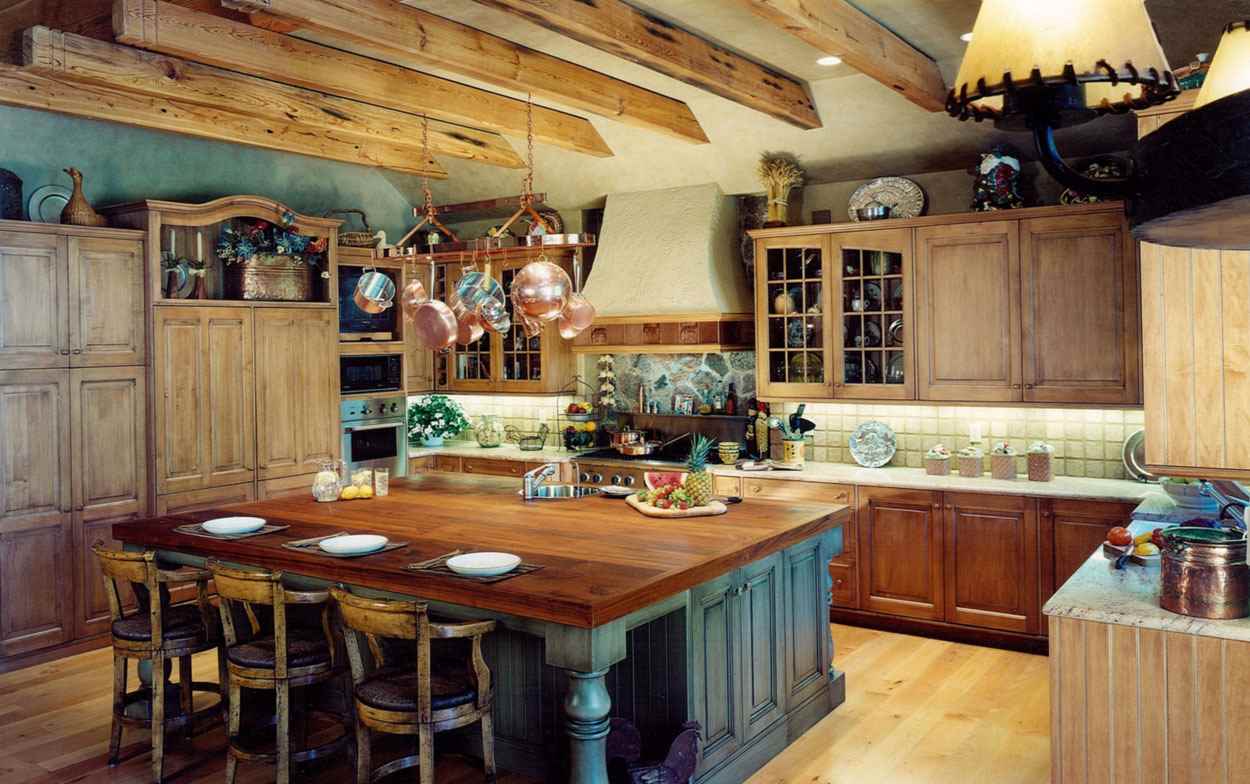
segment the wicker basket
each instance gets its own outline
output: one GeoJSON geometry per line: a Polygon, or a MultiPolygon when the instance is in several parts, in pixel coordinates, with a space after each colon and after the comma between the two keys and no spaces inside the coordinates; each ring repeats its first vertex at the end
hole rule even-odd
{"type": "Polygon", "coordinates": [[[933,476],[948,476],[950,473],[950,457],[936,458],[925,457],[924,461],[926,473],[933,476]]]}
{"type": "Polygon", "coordinates": [[[323,216],[328,217],[340,214],[346,215],[359,214],[363,227],[362,231],[339,231],[338,236],[338,245],[342,247],[375,248],[381,239],[375,235],[368,223],[366,214],[363,210],[355,209],[328,210],[323,216]]]}
{"type": "Polygon", "coordinates": [[[1041,453],[1028,453],[1027,458],[1027,473],[1029,481],[1048,482],[1053,481],[1053,463],[1052,454],[1048,452],[1041,453]]]}
{"type": "Polygon", "coordinates": [[[994,479],[1007,480],[1014,480],[1017,476],[1016,454],[991,454],[991,474],[994,479]]]}
{"type": "Polygon", "coordinates": [[[962,455],[958,457],[959,471],[960,476],[971,478],[976,478],[981,476],[983,472],[983,457],[970,457],[962,455]]]}

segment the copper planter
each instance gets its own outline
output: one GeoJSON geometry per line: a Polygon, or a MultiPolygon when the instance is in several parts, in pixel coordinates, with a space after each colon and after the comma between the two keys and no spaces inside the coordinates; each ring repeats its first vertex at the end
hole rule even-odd
{"type": "Polygon", "coordinates": [[[1214,619],[1232,619],[1250,616],[1250,568],[1246,564],[1247,544],[1243,534],[1219,529],[1181,527],[1165,531],[1161,562],[1161,588],[1160,605],[1165,609],[1184,615],[1214,619]]]}
{"type": "Polygon", "coordinates": [[[246,261],[226,265],[224,279],[227,299],[243,300],[298,302],[313,301],[315,281],[313,268],[306,264],[302,256],[282,254],[257,254],[246,261]]]}

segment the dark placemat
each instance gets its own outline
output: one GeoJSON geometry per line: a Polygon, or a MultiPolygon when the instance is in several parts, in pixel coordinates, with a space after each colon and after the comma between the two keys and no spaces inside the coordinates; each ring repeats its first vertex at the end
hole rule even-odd
{"type": "Polygon", "coordinates": [[[229,535],[221,535],[213,534],[203,529],[201,524],[188,524],[175,527],[174,532],[188,535],[220,540],[237,540],[276,532],[288,529],[289,525],[275,525],[267,524],[255,531],[241,534],[229,535]]]}
{"type": "Polygon", "coordinates": [[[335,554],[326,552],[320,548],[320,542],[344,534],[340,533],[312,539],[284,543],[282,547],[296,551],[314,554],[326,557],[337,558],[361,558],[407,547],[409,542],[390,542],[382,548],[367,553],[353,554],[335,554]]]}
{"type": "Polygon", "coordinates": [[[426,561],[410,564],[405,567],[409,571],[450,577],[482,583],[495,583],[525,574],[531,573],[544,568],[542,565],[524,562],[505,574],[492,576],[478,576],[462,575],[451,570],[445,563],[449,558],[462,554],[461,551],[454,551],[426,561]]]}

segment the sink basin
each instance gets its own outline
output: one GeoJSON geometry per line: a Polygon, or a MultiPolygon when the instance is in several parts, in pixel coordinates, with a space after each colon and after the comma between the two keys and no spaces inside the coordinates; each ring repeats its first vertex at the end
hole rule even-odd
{"type": "Polygon", "coordinates": [[[565,484],[554,484],[552,485],[540,485],[536,490],[533,496],[525,500],[566,500],[598,495],[600,491],[598,487],[584,486],[565,484]]]}

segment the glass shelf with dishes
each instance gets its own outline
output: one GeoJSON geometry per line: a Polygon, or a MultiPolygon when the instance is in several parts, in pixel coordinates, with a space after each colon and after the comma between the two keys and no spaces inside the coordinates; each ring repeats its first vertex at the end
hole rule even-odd
{"type": "Polygon", "coordinates": [[[911,307],[911,231],[880,230],[849,233],[833,237],[834,251],[840,263],[838,270],[840,297],[840,334],[836,342],[835,397],[863,399],[912,399],[915,381],[912,377],[907,329],[911,307]]]}
{"type": "Polygon", "coordinates": [[[774,240],[762,242],[758,252],[757,284],[762,296],[762,323],[757,325],[757,349],[764,366],[761,379],[762,394],[785,397],[800,396],[828,396],[830,388],[829,357],[826,337],[829,296],[827,261],[829,257],[826,241],[819,239],[813,242],[800,238],[794,241],[774,240]]]}

